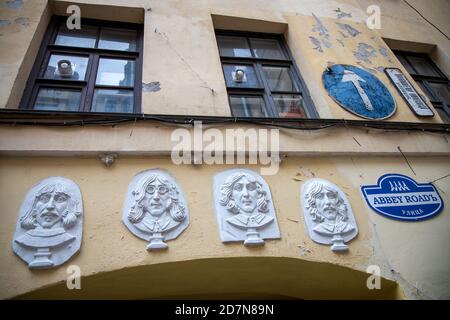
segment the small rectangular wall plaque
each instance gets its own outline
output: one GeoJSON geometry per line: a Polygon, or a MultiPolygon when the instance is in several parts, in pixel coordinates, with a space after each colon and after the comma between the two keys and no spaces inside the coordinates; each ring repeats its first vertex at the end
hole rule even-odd
{"type": "Polygon", "coordinates": [[[397,89],[407,103],[410,108],[417,116],[424,117],[433,117],[434,113],[429,107],[405,76],[400,69],[396,68],[385,68],[385,72],[397,89]]]}

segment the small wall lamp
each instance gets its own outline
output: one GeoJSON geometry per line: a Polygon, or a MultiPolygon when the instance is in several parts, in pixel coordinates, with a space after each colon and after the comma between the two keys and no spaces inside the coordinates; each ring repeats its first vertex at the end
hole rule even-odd
{"type": "Polygon", "coordinates": [[[57,62],[58,66],[58,72],[61,77],[69,78],[73,76],[74,72],[71,62],[68,60],[61,60],[57,62]]]}
{"type": "Polygon", "coordinates": [[[233,80],[236,82],[242,82],[246,81],[246,77],[245,72],[243,69],[236,69],[233,74],[233,80]]]}

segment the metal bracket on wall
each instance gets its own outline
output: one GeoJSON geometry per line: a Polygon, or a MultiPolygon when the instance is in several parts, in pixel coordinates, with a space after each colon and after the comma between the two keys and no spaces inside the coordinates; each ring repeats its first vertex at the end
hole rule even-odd
{"type": "Polygon", "coordinates": [[[99,157],[101,161],[106,167],[110,167],[114,162],[118,155],[117,153],[102,153],[104,154],[100,154],[99,157]]]}

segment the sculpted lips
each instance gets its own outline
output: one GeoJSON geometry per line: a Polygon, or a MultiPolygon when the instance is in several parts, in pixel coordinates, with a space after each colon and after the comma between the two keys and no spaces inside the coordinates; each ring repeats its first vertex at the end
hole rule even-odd
{"type": "Polygon", "coordinates": [[[56,218],[58,218],[58,214],[54,212],[47,211],[45,212],[40,216],[42,217],[48,222],[56,218]]]}
{"type": "Polygon", "coordinates": [[[40,216],[45,217],[56,217],[58,216],[56,212],[48,211],[45,212],[40,216]]]}

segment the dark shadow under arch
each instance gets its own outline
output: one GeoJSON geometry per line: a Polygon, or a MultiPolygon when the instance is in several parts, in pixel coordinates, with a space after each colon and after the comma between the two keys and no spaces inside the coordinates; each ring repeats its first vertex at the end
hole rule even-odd
{"type": "Polygon", "coordinates": [[[18,299],[397,299],[403,297],[396,282],[381,278],[381,290],[369,290],[366,285],[369,274],[333,264],[307,261],[293,258],[273,257],[240,257],[238,258],[220,258],[202,259],[133,267],[81,277],[81,290],[68,290],[65,281],[14,297],[18,299]]]}

